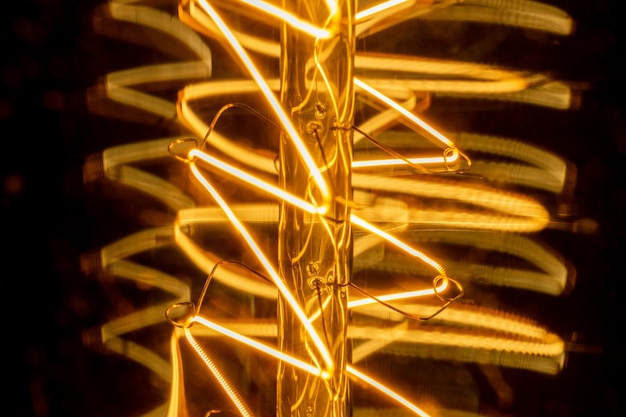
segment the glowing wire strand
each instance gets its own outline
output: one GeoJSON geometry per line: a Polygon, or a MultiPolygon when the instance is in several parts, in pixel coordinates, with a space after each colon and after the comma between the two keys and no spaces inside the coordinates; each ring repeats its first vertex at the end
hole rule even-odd
{"type": "MultiPolygon", "coordinates": [[[[447,148],[442,157],[437,157],[407,158],[382,143],[357,127],[352,127],[359,133],[366,137],[370,142],[390,155],[396,157],[396,159],[383,159],[361,160],[352,162],[352,168],[370,168],[387,166],[408,165],[422,172],[422,171],[429,172],[420,165],[431,164],[444,165],[447,170],[451,170],[451,165],[456,163],[459,159],[460,154],[456,148],[447,148]]],[[[471,166],[471,162],[467,159],[468,162],[471,166]]]]}
{"type": "MultiPolygon", "coordinates": [[[[432,288],[421,290],[409,291],[405,292],[381,295],[375,297],[378,299],[385,302],[390,301],[402,300],[410,298],[422,297],[437,294],[435,293],[440,293],[446,290],[448,286],[448,280],[441,280],[441,283],[436,288],[432,288]]],[[[354,309],[363,306],[374,304],[378,301],[371,298],[363,298],[361,299],[349,301],[348,306],[349,309],[354,309]]]]}
{"type": "Polygon", "coordinates": [[[242,335],[202,316],[194,316],[190,323],[197,323],[202,325],[232,339],[240,343],[242,343],[274,358],[288,363],[293,366],[298,368],[314,376],[317,376],[326,379],[330,377],[328,373],[312,365],[262,343],[242,335]]]}
{"type": "Polygon", "coordinates": [[[353,224],[379,236],[409,254],[421,260],[425,263],[429,265],[439,273],[442,277],[447,277],[445,269],[439,264],[437,262],[420,251],[411,247],[407,244],[388,233],[372,225],[354,214],[351,214],[351,220],[353,224]]]}
{"type": "Polygon", "coordinates": [[[433,128],[424,121],[398,104],[397,103],[359,79],[355,77],[354,80],[354,84],[372,96],[376,98],[395,110],[408,120],[427,132],[434,138],[438,140],[440,144],[447,146],[445,147],[453,148],[456,146],[453,142],[435,129],[433,128]]]}
{"type": "MultiPolygon", "coordinates": [[[[248,182],[260,190],[275,196],[311,214],[317,213],[315,207],[290,194],[279,188],[266,183],[259,179],[205,154],[203,152],[194,149],[189,152],[189,157],[191,162],[195,158],[199,158],[220,168],[232,175],[238,175],[243,180],[252,180],[248,182]]],[[[390,243],[396,246],[410,255],[421,260],[432,267],[443,277],[447,277],[446,271],[442,266],[422,252],[411,247],[405,243],[377,227],[362,219],[353,213],[351,213],[350,218],[352,223],[364,229],[381,237],[390,243]]],[[[194,174],[199,181],[213,194],[213,188],[192,162],[190,165],[194,174]]],[[[241,224],[229,208],[227,214],[230,220],[241,224]]],[[[226,206],[218,202],[223,209],[226,206]]]]}
{"type": "Polygon", "coordinates": [[[205,352],[196,340],[191,333],[189,328],[185,328],[185,335],[190,344],[211,372],[216,380],[235,406],[236,406],[243,417],[252,417],[253,415],[246,403],[243,400],[239,394],[231,385],[227,378],[222,374],[217,366],[211,359],[209,355],[205,352]]]}
{"type": "Polygon", "coordinates": [[[278,197],[278,198],[298,207],[307,212],[313,214],[317,213],[317,208],[313,205],[292,195],[280,188],[270,184],[244,171],[230,165],[197,149],[194,149],[189,152],[189,159],[197,158],[223,171],[228,174],[246,182],[250,184],[258,189],[263,190],[278,197]]]}
{"type": "Polygon", "coordinates": [[[364,20],[371,17],[376,14],[404,3],[411,1],[412,0],[387,0],[377,5],[361,11],[357,12],[355,18],[357,22],[364,20]]]}

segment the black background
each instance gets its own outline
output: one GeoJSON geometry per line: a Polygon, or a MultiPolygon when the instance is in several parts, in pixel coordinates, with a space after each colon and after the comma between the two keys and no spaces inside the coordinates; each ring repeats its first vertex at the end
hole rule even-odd
{"type": "MultiPolygon", "coordinates": [[[[82,184],[81,171],[85,156],[108,146],[107,137],[116,141],[115,125],[88,114],[85,105],[85,90],[114,66],[110,53],[90,27],[91,12],[98,1],[26,0],[8,3],[0,13],[2,48],[0,83],[0,118],[2,137],[0,152],[0,188],[3,231],[2,268],[4,372],[6,377],[3,415],[28,416],[89,416],[115,410],[115,403],[104,405],[94,390],[115,390],[102,377],[106,370],[93,365],[94,355],[83,350],[80,336],[85,329],[101,324],[106,303],[97,293],[98,287],[80,273],[79,255],[104,243],[93,231],[106,227],[89,206],[89,197],[82,184]]],[[[532,126],[521,116],[510,115],[515,128],[526,138],[536,133],[546,140],[545,146],[554,149],[577,165],[579,174],[576,195],[576,207],[581,216],[597,219],[601,227],[595,235],[547,234],[546,238],[576,265],[579,272],[577,286],[571,294],[555,301],[538,297],[531,304],[560,334],[571,336],[575,331],[580,344],[602,352],[572,353],[566,370],[556,379],[541,379],[509,410],[510,414],[564,416],[593,415],[619,416],[625,413],[621,380],[624,372],[619,337],[625,316],[623,307],[625,250],[624,237],[626,127],[624,37],[620,29],[626,14],[622,1],[571,1],[556,4],[571,13],[578,24],[575,34],[550,47],[520,54],[513,47],[496,50],[504,64],[554,72],[555,76],[584,86],[579,110],[566,112],[549,111],[533,117],[532,126]]],[[[526,309],[525,301],[518,300],[513,303],[526,309]]]]}

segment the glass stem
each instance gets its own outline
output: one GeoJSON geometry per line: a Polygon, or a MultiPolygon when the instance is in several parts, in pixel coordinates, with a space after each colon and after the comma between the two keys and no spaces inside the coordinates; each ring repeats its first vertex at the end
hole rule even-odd
{"type": "Polygon", "coordinates": [[[348,379],[345,371],[350,351],[347,335],[348,315],[348,286],[352,263],[352,233],[347,202],[351,200],[352,129],[354,106],[353,67],[355,46],[354,37],[355,0],[338,0],[331,7],[327,0],[283,0],[283,8],[300,19],[328,31],[330,35],[323,39],[286,25],[281,30],[281,101],[316,165],[320,168],[328,190],[327,195],[313,178],[291,138],[282,133],[280,151],[280,183],[285,190],[318,206],[326,205],[325,215],[311,214],[284,203],[280,210],[278,256],[281,276],[308,316],[331,356],[333,364],[329,367],[295,315],[283,299],[278,300],[278,342],[281,350],[329,371],[328,379],[311,375],[284,363],[279,364],[277,387],[277,415],[311,417],[350,416],[348,379]]]}

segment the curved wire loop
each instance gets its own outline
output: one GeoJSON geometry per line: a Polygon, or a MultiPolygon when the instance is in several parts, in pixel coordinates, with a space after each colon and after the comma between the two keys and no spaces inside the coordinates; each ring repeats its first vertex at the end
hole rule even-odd
{"type": "Polygon", "coordinates": [[[437,316],[454,303],[460,300],[464,295],[464,290],[462,286],[458,281],[443,275],[438,275],[433,281],[433,290],[438,299],[445,302],[445,304],[432,314],[428,316],[418,316],[398,308],[384,301],[353,283],[349,282],[347,285],[356,290],[367,297],[372,299],[378,303],[389,309],[410,319],[420,321],[427,321],[437,316]],[[437,288],[437,286],[443,279],[454,284],[458,291],[457,295],[453,297],[443,297],[437,288]]]}
{"type": "Polygon", "coordinates": [[[251,267],[240,261],[236,260],[221,260],[215,264],[205,280],[203,288],[196,304],[190,301],[174,304],[166,309],[165,316],[168,322],[176,327],[183,328],[187,328],[191,327],[191,319],[199,314],[211,281],[216,272],[221,266],[229,264],[235,264],[247,270],[262,279],[271,283],[271,280],[251,267]],[[184,315],[185,321],[178,320],[174,317],[180,314],[180,310],[187,307],[191,311],[184,315]]]}
{"type": "Polygon", "coordinates": [[[213,131],[217,123],[223,114],[228,110],[234,108],[239,108],[247,111],[265,123],[279,130],[281,130],[280,126],[272,121],[272,120],[263,115],[252,107],[244,103],[235,102],[233,103],[229,103],[221,107],[212,118],[206,133],[199,145],[199,149],[200,148],[204,147],[207,142],[210,135],[213,131]]]}

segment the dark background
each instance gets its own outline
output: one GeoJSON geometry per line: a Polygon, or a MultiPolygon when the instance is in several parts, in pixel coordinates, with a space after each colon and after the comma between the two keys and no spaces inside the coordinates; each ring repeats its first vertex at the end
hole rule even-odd
{"type": "MultiPolygon", "coordinates": [[[[81,336],[84,330],[102,323],[106,301],[95,284],[80,273],[79,255],[104,243],[95,231],[106,227],[88,202],[93,196],[85,192],[80,172],[86,156],[129,136],[129,132],[115,132],[118,125],[90,115],[85,108],[85,90],[120,62],[115,50],[90,30],[91,11],[98,1],[26,0],[7,4],[0,13],[2,48],[0,83],[0,117],[2,140],[0,151],[0,204],[3,236],[2,291],[4,298],[4,369],[7,373],[4,415],[49,417],[102,415],[115,411],[115,387],[106,382],[107,369],[93,353],[82,348],[81,336]],[[97,390],[114,394],[97,395],[97,390]]],[[[578,284],[571,294],[556,300],[540,298],[512,302],[521,309],[535,308],[553,330],[570,339],[575,332],[579,346],[586,346],[588,353],[572,352],[566,369],[555,379],[540,377],[527,387],[509,413],[524,416],[625,415],[623,392],[619,385],[624,372],[619,337],[625,316],[623,308],[625,260],[624,235],[626,126],[624,38],[620,31],[626,13],[621,1],[558,1],[577,21],[577,30],[573,36],[556,41],[539,37],[536,49],[516,49],[519,38],[504,39],[504,45],[490,52],[503,64],[554,73],[557,78],[577,83],[582,88],[580,108],[572,112],[511,110],[511,127],[523,138],[539,137],[543,145],[570,159],[579,169],[574,208],[581,217],[596,219],[601,226],[596,234],[586,235],[549,232],[544,237],[578,268],[578,284]]],[[[519,373],[510,374],[514,386],[525,386],[519,373]]]]}

